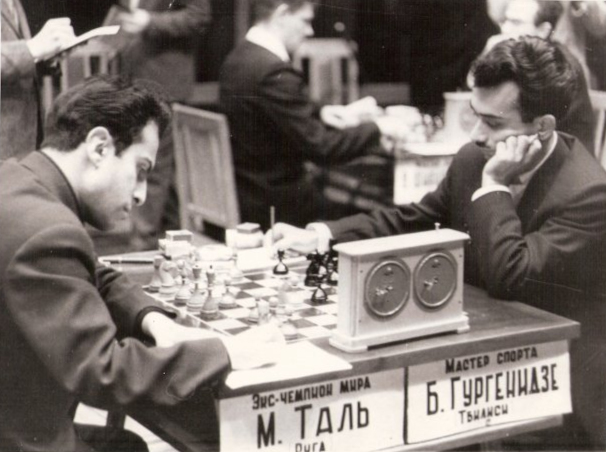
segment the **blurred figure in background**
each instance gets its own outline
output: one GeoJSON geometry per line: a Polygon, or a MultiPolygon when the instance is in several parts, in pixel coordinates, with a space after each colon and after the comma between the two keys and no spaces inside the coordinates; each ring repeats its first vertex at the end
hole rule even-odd
{"type": "Polygon", "coordinates": [[[16,156],[22,156],[34,150],[41,141],[41,118],[38,70],[42,69],[42,63],[54,57],[74,39],[74,33],[68,18],[49,19],[36,35],[32,37],[24,10],[19,0],[2,0],[1,17],[1,102],[0,141],[0,161],[16,156]]]}
{"type": "MultiPolygon", "coordinates": [[[[130,40],[122,51],[123,75],[128,78],[153,80],[164,88],[171,102],[188,102],[191,97],[195,79],[195,66],[194,59],[195,37],[205,31],[211,20],[211,8],[209,0],[142,0],[138,2],[130,0],[129,7],[119,14],[118,19],[120,24],[130,40]]],[[[157,248],[158,235],[167,229],[179,229],[178,200],[174,183],[174,154],[172,136],[170,129],[162,138],[158,161],[148,180],[148,199],[145,205],[134,210],[133,215],[133,226],[128,246],[132,250],[141,250],[157,248]]]]}

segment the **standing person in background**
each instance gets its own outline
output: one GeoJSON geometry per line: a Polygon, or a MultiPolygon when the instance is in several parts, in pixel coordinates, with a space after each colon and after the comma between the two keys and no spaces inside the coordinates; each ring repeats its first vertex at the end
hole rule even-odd
{"type": "MultiPolygon", "coordinates": [[[[131,3],[131,9],[119,14],[119,22],[130,41],[122,52],[123,72],[124,76],[131,79],[144,79],[156,81],[164,88],[171,102],[187,102],[191,97],[195,80],[195,68],[193,52],[196,36],[205,31],[211,20],[210,0],[139,0],[131,3]]],[[[132,251],[157,248],[157,239],[161,231],[179,228],[178,201],[174,184],[174,155],[172,135],[170,129],[163,137],[158,161],[148,180],[148,202],[133,211],[133,226],[129,240],[129,246],[132,251]]]]}
{"type": "Polygon", "coordinates": [[[598,0],[590,1],[569,1],[563,2],[564,12],[554,31],[554,39],[566,45],[574,56],[578,59],[583,68],[589,87],[593,89],[606,90],[606,2],[598,0]]]}
{"type": "Polygon", "coordinates": [[[36,35],[32,37],[25,13],[19,0],[2,0],[1,19],[1,86],[0,161],[16,156],[22,156],[35,149],[41,140],[41,120],[39,84],[37,72],[41,65],[36,65],[55,56],[74,39],[74,33],[68,18],[50,19],[36,35]]]}

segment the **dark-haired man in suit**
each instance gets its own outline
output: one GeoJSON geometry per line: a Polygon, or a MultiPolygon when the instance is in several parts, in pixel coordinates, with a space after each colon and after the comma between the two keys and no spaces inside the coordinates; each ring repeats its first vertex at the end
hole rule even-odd
{"type": "Polygon", "coordinates": [[[571,346],[572,397],[574,414],[567,419],[567,430],[552,432],[545,436],[543,447],[550,450],[561,447],[605,449],[606,443],[606,327],[606,280],[603,275],[606,252],[606,174],[576,138],[556,131],[557,121],[565,115],[579,87],[578,74],[558,47],[540,38],[527,36],[500,42],[476,62],[472,70],[475,84],[472,89],[471,106],[478,118],[469,143],[458,152],[441,184],[418,203],[346,218],[334,222],[311,224],[306,231],[283,224],[277,224],[273,232],[280,239],[275,247],[312,250],[331,237],[340,242],[433,229],[435,223],[469,233],[471,240],[465,248],[465,281],[486,289],[492,297],[518,300],[579,321],[582,326],[582,337],[571,346]]]}

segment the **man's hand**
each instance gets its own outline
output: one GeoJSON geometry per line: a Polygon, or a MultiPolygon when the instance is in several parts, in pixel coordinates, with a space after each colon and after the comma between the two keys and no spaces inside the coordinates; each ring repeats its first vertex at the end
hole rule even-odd
{"type": "Polygon", "coordinates": [[[509,186],[521,175],[531,170],[540,160],[544,155],[542,151],[542,146],[536,135],[530,136],[521,135],[519,136],[510,136],[503,142],[497,142],[496,151],[493,157],[489,159],[484,168],[482,180],[482,186],[499,185],[509,186]]]}
{"type": "Polygon", "coordinates": [[[243,370],[261,367],[267,365],[274,364],[285,351],[286,342],[283,335],[276,325],[268,324],[251,329],[245,332],[233,337],[222,336],[221,338],[227,350],[233,370],[243,370]]]}
{"type": "Polygon", "coordinates": [[[264,245],[267,247],[273,247],[274,253],[281,249],[284,250],[290,249],[305,254],[312,252],[318,248],[318,234],[314,231],[299,228],[283,223],[276,223],[273,229],[268,230],[264,238],[264,245]]]}
{"type": "Polygon", "coordinates": [[[47,21],[39,32],[32,38],[26,42],[28,48],[33,57],[36,62],[49,59],[53,57],[66,48],[74,41],[75,37],[70,18],[55,18],[47,21]]]}
{"type": "Polygon", "coordinates": [[[346,106],[338,105],[325,105],[320,112],[320,117],[324,124],[339,129],[343,129],[358,126],[361,122],[359,117],[348,110],[346,106]]]}
{"type": "Polygon", "coordinates": [[[190,341],[213,338],[221,338],[219,334],[202,328],[192,327],[186,327],[178,324],[170,318],[158,312],[150,312],[143,318],[141,327],[143,332],[154,339],[156,346],[161,347],[169,347],[186,341],[190,341]]]}
{"type": "Polygon", "coordinates": [[[136,9],[131,12],[124,12],[119,14],[119,19],[121,27],[125,32],[132,34],[138,34],[144,31],[150,23],[151,17],[149,12],[145,10],[141,9],[136,9]]]}

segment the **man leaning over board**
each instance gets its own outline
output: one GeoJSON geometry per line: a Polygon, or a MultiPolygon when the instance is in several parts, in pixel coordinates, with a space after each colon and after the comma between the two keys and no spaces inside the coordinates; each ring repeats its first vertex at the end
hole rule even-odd
{"type": "Polygon", "coordinates": [[[197,389],[214,385],[231,369],[255,367],[273,361],[281,339],[270,330],[254,338],[226,338],[198,328],[186,328],[175,323],[152,299],[120,272],[97,265],[92,242],[83,226],[83,221],[105,231],[127,219],[134,205],[145,201],[147,176],[155,164],[160,136],[169,122],[170,106],[142,82],[128,84],[117,78],[92,78],[60,95],[55,101],[47,118],[41,151],[28,154],[23,160],[9,159],[0,166],[0,336],[0,450],[41,451],[146,451],[146,444],[102,427],[73,425],[73,408],[79,401],[103,409],[126,409],[141,402],[149,405],[173,405],[195,396],[197,389]]]}

